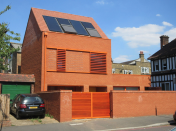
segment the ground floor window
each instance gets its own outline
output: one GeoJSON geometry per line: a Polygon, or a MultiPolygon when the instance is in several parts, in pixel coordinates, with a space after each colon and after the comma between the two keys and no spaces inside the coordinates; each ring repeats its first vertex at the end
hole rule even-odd
{"type": "Polygon", "coordinates": [[[107,92],[107,87],[98,87],[90,86],[89,88],[89,92],[107,92]]]}
{"type": "Polygon", "coordinates": [[[166,82],[165,83],[161,83],[162,90],[170,90],[170,83],[166,82]]]}
{"type": "Polygon", "coordinates": [[[52,91],[63,90],[72,90],[72,92],[83,92],[83,86],[48,86],[48,91],[52,91]]]}
{"type": "Polygon", "coordinates": [[[129,90],[134,91],[136,90],[137,91],[141,88],[137,87],[113,87],[113,90],[117,90],[126,91],[131,91],[129,90]]]}

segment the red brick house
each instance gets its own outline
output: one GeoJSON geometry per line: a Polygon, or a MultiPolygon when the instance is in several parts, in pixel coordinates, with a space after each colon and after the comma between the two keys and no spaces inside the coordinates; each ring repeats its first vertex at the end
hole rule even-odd
{"type": "Polygon", "coordinates": [[[150,76],[146,75],[132,75],[116,74],[112,74],[111,55],[111,41],[105,34],[93,19],[93,18],[58,12],[45,10],[42,9],[32,8],[30,12],[29,18],[24,38],[22,50],[22,54],[21,73],[30,74],[34,74],[36,82],[35,83],[35,92],[54,90],[65,89],[70,89],[74,92],[109,92],[114,89],[127,90],[131,90],[135,89],[143,91],[146,87],[150,87],[150,76]]]}

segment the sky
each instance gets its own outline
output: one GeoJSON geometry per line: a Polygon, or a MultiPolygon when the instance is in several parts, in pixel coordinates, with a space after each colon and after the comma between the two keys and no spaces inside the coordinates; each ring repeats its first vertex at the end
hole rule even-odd
{"type": "Polygon", "coordinates": [[[176,4],[176,0],[0,0],[0,11],[4,10],[7,5],[11,5],[11,9],[6,12],[0,16],[0,23],[5,22],[9,24],[9,28],[16,33],[20,33],[21,37],[21,41],[13,41],[11,42],[23,43],[23,40],[31,8],[32,7],[54,11],[62,12],[72,14],[90,17],[92,17],[111,41],[111,56],[114,63],[119,63],[127,61],[132,60],[138,59],[140,51],[144,51],[144,56],[146,59],[160,49],[160,36],[165,35],[169,36],[169,42],[176,38],[176,10],[175,6],[176,4]]]}

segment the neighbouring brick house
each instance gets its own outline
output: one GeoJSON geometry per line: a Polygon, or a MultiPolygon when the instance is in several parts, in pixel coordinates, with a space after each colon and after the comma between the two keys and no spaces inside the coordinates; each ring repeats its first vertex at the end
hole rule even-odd
{"type": "Polygon", "coordinates": [[[151,73],[151,69],[150,62],[145,59],[144,56],[143,51],[140,51],[139,57],[138,59],[125,62],[119,63],[112,63],[112,73],[115,74],[133,74],[146,75],[150,75],[151,73]]]}
{"type": "Polygon", "coordinates": [[[141,91],[146,89],[144,87],[150,87],[150,75],[132,75],[116,74],[112,74],[111,51],[111,41],[105,34],[93,19],[93,18],[64,13],[53,11],[44,10],[42,9],[32,8],[30,13],[26,30],[23,42],[22,51],[22,56],[21,73],[28,74],[34,74],[36,82],[35,83],[35,92],[57,90],[71,90],[74,92],[110,92],[110,90],[116,89],[131,90],[136,89],[141,91]]]}
{"type": "Polygon", "coordinates": [[[161,40],[160,47],[162,47],[158,51],[148,58],[150,61],[151,59],[151,68],[152,72],[151,77],[151,86],[154,87],[162,87],[162,90],[176,90],[176,85],[174,81],[175,81],[176,69],[176,54],[175,56],[176,48],[176,39],[175,39],[170,42],[169,41],[169,37],[164,35],[160,37],[160,42],[161,40]]]}
{"type": "Polygon", "coordinates": [[[21,52],[22,44],[18,43],[15,43],[11,42],[10,45],[12,48],[18,49],[19,47],[19,50],[18,51],[13,53],[12,55],[11,53],[11,59],[9,59],[9,69],[10,69],[8,73],[16,74],[20,74],[21,72],[21,52]]]}

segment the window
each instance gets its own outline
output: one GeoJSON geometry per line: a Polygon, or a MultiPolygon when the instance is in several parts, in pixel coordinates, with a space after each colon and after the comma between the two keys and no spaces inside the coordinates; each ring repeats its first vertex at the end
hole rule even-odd
{"type": "Polygon", "coordinates": [[[115,72],[115,68],[112,68],[112,74],[116,73],[115,72]]]}
{"type": "Polygon", "coordinates": [[[139,90],[139,88],[137,87],[126,87],[126,90],[139,90]]]}
{"type": "Polygon", "coordinates": [[[125,87],[113,87],[113,90],[125,90],[125,87]]]}
{"type": "Polygon", "coordinates": [[[162,86],[162,90],[170,90],[170,84],[165,82],[166,83],[162,83],[161,86],[162,86]]]}
{"type": "Polygon", "coordinates": [[[174,58],[175,66],[175,70],[176,68],[176,55],[174,58]]]}
{"type": "Polygon", "coordinates": [[[166,59],[162,59],[162,70],[166,70],[167,68],[167,63],[166,59]]]}
{"type": "Polygon", "coordinates": [[[155,62],[154,60],[154,65],[155,71],[158,71],[159,69],[159,61],[157,59],[155,62]]]}
{"type": "Polygon", "coordinates": [[[133,74],[133,71],[131,70],[123,70],[123,74],[133,74]]]}
{"type": "Polygon", "coordinates": [[[149,73],[149,67],[141,67],[141,73],[149,73]]]}

